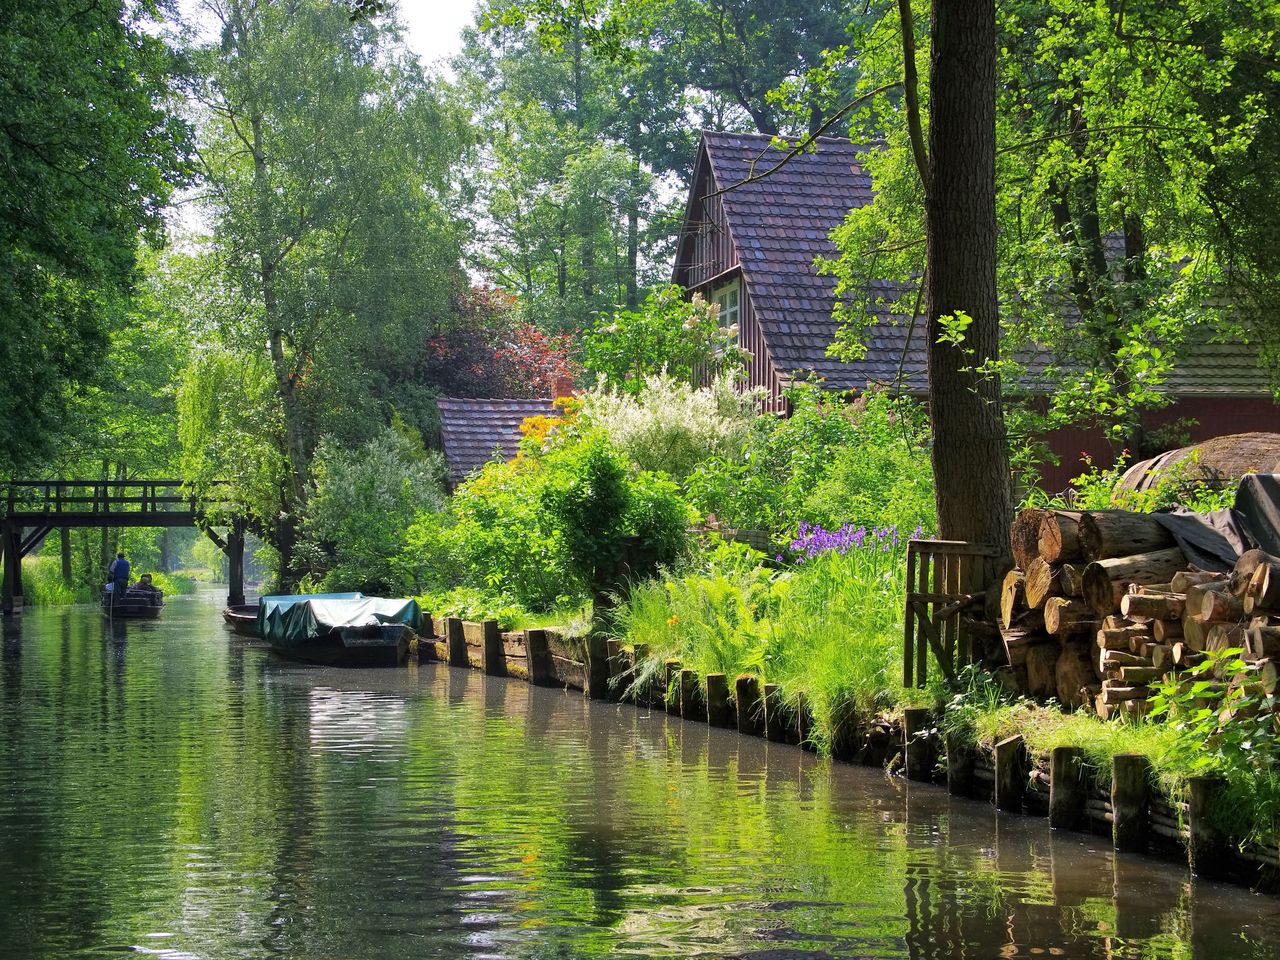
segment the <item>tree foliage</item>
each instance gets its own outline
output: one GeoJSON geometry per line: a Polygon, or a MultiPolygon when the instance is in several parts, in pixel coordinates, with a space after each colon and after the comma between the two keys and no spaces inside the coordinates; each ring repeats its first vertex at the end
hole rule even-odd
{"type": "Polygon", "coordinates": [[[419,510],[440,510],[444,504],[444,460],[438,453],[425,451],[415,433],[401,424],[400,429],[385,428],[363,445],[349,450],[323,439],[316,452],[306,520],[303,530],[311,577],[321,590],[361,590],[376,594],[398,594],[407,589],[394,560],[404,548],[405,533],[419,510]]]}
{"type": "MultiPolygon", "coordinates": [[[[1270,216],[1257,216],[1275,179],[1253,175],[1274,156],[1278,124],[1275,99],[1276,39],[1274,12],[1264,4],[1207,3],[1191,11],[1159,4],[1092,4],[1055,0],[1000,5],[997,115],[998,255],[1006,395],[1047,392],[1054,399],[1047,418],[1024,423],[1021,430],[1079,422],[1107,427],[1119,445],[1142,449],[1141,411],[1166,402],[1166,384],[1187,339],[1208,340],[1241,327],[1266,349],[1264,303],[1277,269],[1275,228],[1270,216]],[[1245,193],[1260,204],[1244,210],[1245,193]]],[[[844,327],[838,350],[856,355],[869,318],[886,308],[905,318],[917,313],[916,282],[924,266],[923,190],[913,167],[910,132],[896,90],[873,97],[854,117],[855,138],[882,137],[885,147],[866,157],[877,191],[875,204],[853,212],[836,236],[843,255],[831,268],[840,279],[844,327]]],[[[890,85],[903,76],[903,46],[898,18],[885,16],[851,46],[864,91],[890,85]]],[[[921,63],[929,51],[928,30],[917,22],[914,40],[921,63]]],[[[929,91],[922,83],[921,98],[927,123],[929,91]]]]}
{"type": "Polygon", "coordinates": [[[8,428],[0,432],[0,469],[30,464],[72,429],[65,406],[76,387],[96,381],[113,329],[122,323],[135,279],[139,233],[159,239],[162,210],[173,188],[185,180],[186,128],[167,107],[175,60],[153,28],[161,9],[156,3],[105,2],[73,7],[46,1],[0,4],[0,162],[6,171],[0,186],[0,415],[8,428]]]}
{"type": "Polygon", "coordinates": [[[565,334],[548,333],[524,319],[515,296],[502,288],[471,287],[459,302],[460,310],[455,322],[428,339],[415,375],[447,397],[555,397],[568,388],[580,375],[573,336],[565,334]]]}
{"type": "Polygon", "coordinates": [[[523,318],[548,331],[579,330],[594,316],[619,304],[636,305],[640,290],[663,275],[676,219],[669,192],[658,187],[660,179],[689,161],[694,147],[691,135],[678,127],[685,103],[678,87],[655,64],[632,62],[622,74],[575,35],[558,47],[547,46],[533,31],[510,27],[492,32],[467,31],[463,53],[456,62],[461,90],[483,133],[484,144],[474,178],[479,229],[473,256],[492,282],[517,294],[523,318]]]}
{"type": "Polygon", "coordinates": [[[650,291],[640,309],[616,311],[610,318],[597,321],[583,337],[584,362],[587,370],[605,379],[614,389],[633,394],[644,391],[648,376],[664,374],[685,384],[697,384],[704,376],[717,370],[736,371],[741,369],[745,354],[737,347],[738,331],[736,325],[720,327],[719,306],[696,294],[686,300],[681,289],[675,286],[667,286],[650,291]]]}
{"type": "MultiPolygon", "coordinates": [[[[221,348],[245,358],[265,356],[274,392],[259,443],[272,448],[271,462],[287,466],[270,501],[271,535],[288,577],[297,530],[308,498],[311,460],[322,433],[351,444],[372,426],[386,421],[427,340],[453,317],[453,293],[462,283],[458,262],[460,240],[451,170],[469,136],[465,124],[399,41],[395,21],[380,17],[351,19],[345,7],[323,0],[295,3],[216,0],[208,5],[220,28],[217,39],[190,51],[197,72],[191,94],[203,107],[199,158],[213,230],[210,261],[216,285],[233,304],[211,333],[221,348]]],[[[409,402],[407,413],[422,420],[422,405],[409,402]]]]}

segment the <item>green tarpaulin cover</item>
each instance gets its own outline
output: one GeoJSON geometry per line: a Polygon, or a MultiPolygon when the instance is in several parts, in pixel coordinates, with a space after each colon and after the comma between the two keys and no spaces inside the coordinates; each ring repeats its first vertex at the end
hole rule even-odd
{"type": "Polygon", "coordinates": [[[327,594],[290,597],[267,597],[261,599],[258,617],[261,636],[274,646],[289,648],[303,644],[340,627],[382,624],[401,624],[417,630],[421,627],[421,612],[415,600],[367,597],[358,594],[327,594]]]}
{"type": "Polygon", "coordinates": [[[278,624],[285,611],[294,605],[312,600],[355,600],[364,599],[364,594],[357,592],[347,592],[345,593],[334,593],[303,595],[274,595],[261,597],[258,603],[257,624],[259,635],[265,638],[268,634],[269,625],[278,624]]]}

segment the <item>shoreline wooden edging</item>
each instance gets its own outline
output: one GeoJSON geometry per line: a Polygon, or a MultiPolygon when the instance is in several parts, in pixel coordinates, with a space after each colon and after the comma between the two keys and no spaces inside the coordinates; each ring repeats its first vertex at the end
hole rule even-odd
{"type": "MultiPolygon", "coordinates": [[[[1268,893],[1280,892],[1280,846],[1244,848],[1223,833],[1214,820],[1224,784],[1219,778],[1197,777],[1189,781],[1185,799],[1168,798],[1155,788],[1150,759],[1138,754],[1116,754],[1107,778],[1088,766],[1080,747],[1061,746],[1046,754],[1032,755],[1018,735],[989,747],[962,744],[951,738],[940,745],[935,713],[913,707],[900,722],[882,717],[842,726],[832,746],[833,761],[900,769],[909,781],[943,784],[951,795],[991,802],[999,812],[1047,817],[1049,828],[1111,836],[1115,850],[1150,854],[1161,859],[1186,862],[1195,876],[1241,884],[1268,893]]],[[[771,741],[813,748],[808,736],[812,725],[803,702],[788,705],[780,688],[747,674],[730,679],[714,673],[704,679],[670,659],[658,683],[634,685],[635,668],[645,655],[597,635],[578,650],[555,630],[500,631],[496,621],[465,622],[457,618],[428,618],[433,635],[418,643],[419,659],[522,680],[536,685],[576,689],[593,699],[624,702],[771,741]]]]}

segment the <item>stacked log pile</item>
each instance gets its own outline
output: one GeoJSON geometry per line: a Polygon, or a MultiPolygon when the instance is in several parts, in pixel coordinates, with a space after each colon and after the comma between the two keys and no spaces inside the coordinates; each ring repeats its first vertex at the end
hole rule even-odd
{"type": "Polygon", "coordinates": [[[1191,566],[1169,532],[1149,515],[1122,511],[1083,512],[1033,509],[1020,512],[1010,533],[1017,568],[1004,579],[1001,591],[1000,631],[1017,686],[1032,697],[1054,697],[1068,707],[1091,705],[1102,718],[1147,712],[1153,683],[1203,661],[1206,652],[1242,647],[1247,675],[1218,678],[1227,683],[1256,683],[1263,693],[1275,693],[1280,662],[1280,559],[1254,549],[1241,556],[1231,573],[1202,571],[1191,566]]]}

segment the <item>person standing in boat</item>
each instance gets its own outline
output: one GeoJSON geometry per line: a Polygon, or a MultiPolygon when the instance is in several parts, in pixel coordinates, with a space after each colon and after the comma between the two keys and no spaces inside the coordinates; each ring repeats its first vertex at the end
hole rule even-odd
{"type": "Polygon", "coordinates": [[[119,552],[110,565],[108,571],[109,580],[114,584],[113,592],[121,597],[128,588],[130,572],[130,565],[123,552],[119,552]]]}

